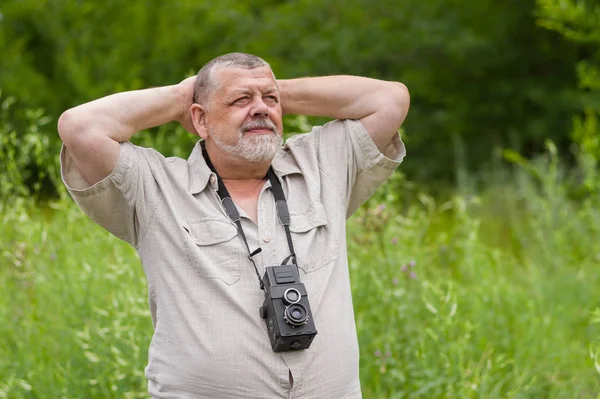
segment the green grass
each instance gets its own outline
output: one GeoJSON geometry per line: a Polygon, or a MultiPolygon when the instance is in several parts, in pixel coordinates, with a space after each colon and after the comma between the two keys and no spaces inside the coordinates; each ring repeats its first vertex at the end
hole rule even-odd
{"type": "MultiPolygon", "coordinates": [[[[574,202],[563,186],[521,177],[504,186],[490,186],[479,196],[458,196],[442,204],[420,193],[402,209],[379,205],[376,198],[349,221],[348,235],[350,264],[361,353],[361,379],[364,398],[600,398],[600,379],[593,357],[600,349],[600,326],[591,322],[593,311],[600,307],[600,201],[594,197],[574,202]]],[[[143,370],[152,329],[147,305],[145,280],[134,250],[90,222],[67,198],[45,210],[25,200],[3,200],[0,211],[0,398],[124,398],[147,397],[143,370]]]]}

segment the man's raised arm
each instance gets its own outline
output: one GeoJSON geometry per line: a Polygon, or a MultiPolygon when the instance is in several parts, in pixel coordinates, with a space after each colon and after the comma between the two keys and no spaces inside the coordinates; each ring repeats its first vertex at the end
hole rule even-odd
{"type": "Polygon", "coordinates": [[[188,109],[192,102],[195,77],[191,77],[176,85],[120,93],[101,98],[65,111],[58,120],[58,132],[80,172],[89,184],[93,185],[108,176],[116,165],[120,150],[119,143],[129,140],[133,134],[141,130],[177,120],[189,131],[194,131],[189,120],[188,109]]]}
{"type": "Polygon", "coordinates": [[[406,117],[409,108],[410,100],[408,90],[402,83],[385,81],[355,76],[330,76],[326,77],[304,78],[285,80],[278,80],[282,98],[283,113],[313,116],[324,116],[339,119],[359,119],[380,151],[384,150],[394,136],[406,117]]]}

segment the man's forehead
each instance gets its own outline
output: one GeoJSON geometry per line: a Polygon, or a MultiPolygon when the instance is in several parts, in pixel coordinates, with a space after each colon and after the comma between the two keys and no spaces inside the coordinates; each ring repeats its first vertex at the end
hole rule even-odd
{"type": "Polygon", "coordinates": [[[237,91],[241,91],[256,88],[263,90],[272,88],[277,90],[277,86],[272,72],[268,66],[250,69],[240,68],[222,68],[217,71],[221,89],[226,93],[237,91]]]}

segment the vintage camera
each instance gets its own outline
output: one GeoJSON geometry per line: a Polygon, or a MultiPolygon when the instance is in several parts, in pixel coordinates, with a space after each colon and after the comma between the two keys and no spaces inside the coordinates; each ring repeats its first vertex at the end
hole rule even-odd
{"type": "Polygon", "coordinates": [[[278,352],[306,349],[311,345],[313,339],[317,333],[309,304],[305,287],[300,281],[297,265],[282,265],[280,266],[266,267],[263,280],[265,288],[265,299],[263,306],[259,309],[261,318],[265,319],[273,351],[278,352]]]}

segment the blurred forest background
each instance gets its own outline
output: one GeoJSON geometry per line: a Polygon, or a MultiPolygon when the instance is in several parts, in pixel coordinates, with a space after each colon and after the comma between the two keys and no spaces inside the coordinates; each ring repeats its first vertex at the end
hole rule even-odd
{"type": "MultiPolygon", "coordinates": [[[[352,74],[405,82],[411,93],[411,108],[402,132],[409,153],[398,172],[349,223],[351,269],[361,353],[361,377],[365,398],[600,398],[600,239],[600,144],[598,118],[600,107],[600,4],[591,0],[219,0],[0,0],[0,293],[0,398],[85,397],[145,397],[143,370],[151,331],[145,296],[145,282],[134,251],[90,223],[72,203],[60,182],[58,160],[60,142],[55,125],[65,109],[116,92],[178,83],[215,56],[236,50],[265,57],[279,78],[339,74],[352,74]]],[[[196,139],[173,123],[136,135],[134,142],[186,158],[196,139]]],[[[285,121],[287,133],[300,132],[322,120],[289,116],[285,121]]]]}
{"type": "MultiPolygon", "coordinates": [[[[0,1],[0,86],[3,98],[15,103],[2,114],[2,121],[22,133],[31,122],[31,109],[49,117],[37,132],[53,149],[58,141],[55,125],[60,113],[70,107],[115,92],[177,83],[214,57],[227,52],[240,51],[256,54],[269,61],[278,77],[288,78],[313,75],[354,74],[404,82],[411,91],[412,106],[405,127],[410,160],[402,168],[411,180],[432,186],[454,184],[463,172],[477,172],[498,167],[498,148],[510,148],[530,157],[542,151],[546,139],[552,139],[568,158],[573,155],[573,118],[599,106],[598,94],[589,90],[596,87],[597,32],[592,30],[596,16],[583,1],[483,0],[398,1],[394,0],[320,0],[186,1],[133,0],[129,1],[5,0],[0,1]]],[[[190,149],[191,137],[168,134],[159,149],[168,153],[172,147],[190,149]]],[[[33,174],[47,166],[31,155],[22,153],[24,164],[33,174]]],[[[31,140],[20,133],[15,145],[23,149],[21,140],[31,140]]],[[[54,154],[43,162],[54,162],[54,154]]]]}

